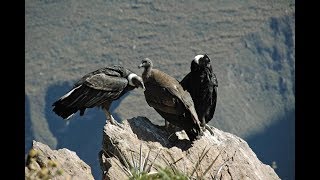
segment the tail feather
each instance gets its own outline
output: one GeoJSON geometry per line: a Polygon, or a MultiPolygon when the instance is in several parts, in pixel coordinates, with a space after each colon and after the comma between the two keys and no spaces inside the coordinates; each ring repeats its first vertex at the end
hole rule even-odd
{"type": "Polygon", "coordinates": [[[68,108],[62,104],[60,100],[55,103],[55,107],[53,109],[54,112],[58,115],[64,119],[68,119],[68,117],[77,112],[77,109],[75,108],[68,108]]]}
{"type": "Polygon", "coordinates": [[[72,114],[65,119],[68,120],[73,117],[75,113],[72,114]]]}
{"type": "Polygon", "coordinates": [[[55,102],[54,102],[52,106],[54,106],[53,110],[56,114],[64,119],[68,119],[72,117],[79,109],[77,106],[78,102],[79,102],[79,98],[83,98],[82,96],[81,85],[77,87],[76,87],[71,90],[66,94],[60,98],[60,99],[55,102]]]}
{"type": "Polygon", "coordinates": [[[193,117],[190,112],[186,112],[186,114],[184,115],[178,115],[167,113],[157,109],[155,109],[163,118],[169,122],[174,125],[183,128],[186,133],[191,141],[192,141],[199,138],[202,134],[202,132],[199,125],[194,125],[192,122],[191,118],[193,118],[193,117]]]}
{"type": "Polygon", "coordinates": [[[181,98],[185,106],[189,111],[191,114],[193,122],[197,125],[195,126],[199,126],[200,129],[200,123],[197,113],[195,109],[194,103],[189,92],[185,91],[183,92],[185,93],[183,93],[181,98]]]}
{"type": "Polygon", "coordinates": [[[74,88],[67,93],[58,100],[51,105],[54,106],[53,111],[64,119],[68,119],[79,110],[81,116],[83,115],[86,108],[92,108],[96,106],[99,106],[106,101],[116,97],[118,94],[114,92],[108,92],[95,89],[89,87],[83,84],[74,88]]]}

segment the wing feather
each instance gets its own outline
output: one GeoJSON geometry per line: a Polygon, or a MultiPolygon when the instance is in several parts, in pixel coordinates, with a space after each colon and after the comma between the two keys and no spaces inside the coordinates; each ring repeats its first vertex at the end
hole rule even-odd
{"type": "Polygon", "coordinates": [[[153,76],[153,78],[158,78],[150,81],[148,82],[157,82],[159,87],[162,87],[156,89],[162,89],[167,92],[162,94],[160,95],[162,96],[157,96],[162,98],[160,99],[166,99],[171,98],[168,100],[172,102],[174,101],[175,106],[179,111],[183,112],[185,110],[182,110],[181,106],[183,106],[190,111],[191,115],[192,115],[192,119],[194,123],[199,125],[200,123],[198,116],[195,109],[193,100],[192,99],[190,94],[186,91],[183,88],[178,81],[174,78],[161,71],[154,69],[152,70],[153,76]]]}
{"type": "Polygon", "coordinates": [[[78,81],[74,84],[74,88],[67,93],[58,100],[51,105],[54,106],[53,111],[58,115],[65,119],[69,117],[73,114],[80,110],[80,115],[84,115],[83,114],[86,108],[91,108],[96,106],[100,106],[104,103],[108,102],[109,103],[118,98],[132,88],[127,87],[129,81],[125,78],[133,72],[119,65],[113,65],[115,66],[105,67],[89,73],[85,75],[78,81]]]}
{"type": "Polygon", "coordinates": [[[87,78],[84,82],[84,84],[94,89],[106,91],[121,91],[127,86],[128,82],[128,81],[126,78],[122,77],[110,76],[103,73],[99,73],[87,78]]]}

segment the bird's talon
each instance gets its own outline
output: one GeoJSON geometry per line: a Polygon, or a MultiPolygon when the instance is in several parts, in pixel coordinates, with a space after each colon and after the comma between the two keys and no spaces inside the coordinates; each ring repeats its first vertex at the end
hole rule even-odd
{"type": "Polygon", "coordinates": [[[109,120],[111,124],[119,127],[123,129],[124,128],[123,125],[122,125],[112,118],[109,120]]]}
{"type": "Polygon", "coordinates": [[[207,130],[209,131],[212,136],[214,136],[214,133],[210,127],[206,124],[204,127],[204,131],[207,130]]]}

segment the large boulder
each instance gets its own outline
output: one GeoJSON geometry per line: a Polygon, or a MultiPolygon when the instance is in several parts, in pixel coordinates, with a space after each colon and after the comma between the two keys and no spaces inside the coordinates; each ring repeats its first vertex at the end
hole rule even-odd
{"type": "Polygon", "coordinates": [[[234,135],[212,127],[213,135],[206,131],[202,137],[192,143],[188,139],[184,131],[179,131],[171,135],[162,127],[153,124],[146,117],[138,117],[123,121],[122,128],[108,123],[104,126],[103,141],[103,146],[100,155],[101,166],[103,173],[103,179],[127,179],[136,172],[143,171],[150,174],[157,174],[157,172],[162,171],[166,168],[175,174],[181,173],[190,178],[196,178],[211,179],[215,178],[222,179],[255,179],[259,180],[280,179],[273,169],[268,165],[262,163],[244,140],[234,135]]]}

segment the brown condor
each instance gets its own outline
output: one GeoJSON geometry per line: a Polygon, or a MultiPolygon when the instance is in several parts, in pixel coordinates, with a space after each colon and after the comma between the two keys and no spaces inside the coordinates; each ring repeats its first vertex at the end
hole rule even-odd
{"type": "Polygon", "coordinates": [[[153,64],[151,60],[147,58],[144,58],[138,68],[144,67],[144,71],[142,74],[142,78],[146,89],[144,93],[147,104],[152,107],[166,120],[172,124],[181,128],[185,130],[190,140],[192,141],[198,138],[202,133],[200,127],[200,123],[196,111],[194,107],[193,101],[190,95],[187,91],[183,90],[183,88],[176,79],[161,71],[157,69],[153,69],[153,64]]]}

